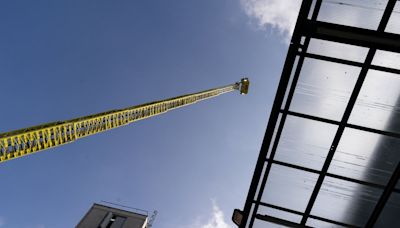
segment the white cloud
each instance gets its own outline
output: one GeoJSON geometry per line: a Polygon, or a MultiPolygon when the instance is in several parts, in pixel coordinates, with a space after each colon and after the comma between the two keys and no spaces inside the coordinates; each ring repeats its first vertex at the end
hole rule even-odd
{"type": "Polygon", "coordinates": [[[199,221],[201,220],[198,218],[195,223],[190,226],[190,227],[195,228],[232,228],[226,221],[225,223],[224,215],[216,203],[215,200],[212,200],[212,205],[213,210],[212,213],[211,218],[209,218],[207,222],[203,223],[199,221]]]}
{"type": "Polygon", "coordinates": [[[289,40],[291,36],[294,29],[300,7],[301,1],[299,0],[241,0],[241,4],[245,11],[248,16],[255,19],[261,28],[266,28],[269,26],[274,29],[277,29],[280,33],[280,34],[285,36],[285,38],[289,40]]]}
{"type": "Polygon", "coordinates": [[[215,201],[213,201],[213,211],[212,218],[206,223],[208,224],[203,225],[202,228],[229,228],[229,226],[225,221],[223,212],[220,210],[215,201]]]}

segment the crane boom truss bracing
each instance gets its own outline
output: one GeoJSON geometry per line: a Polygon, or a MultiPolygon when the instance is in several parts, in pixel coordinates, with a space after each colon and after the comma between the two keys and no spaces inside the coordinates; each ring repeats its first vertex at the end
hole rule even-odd
{"type": "Polygon", "coordinates": [[[66,121],[49,123],[37,126],[0,134],[0,162],[4,162],[16,158],[72,142],[78,139],[115,128],[123,126],[133,122],[164,113],[170,110],[188,105],[226,93],[239,89],[242,94],[247,94],[249,82],[247,78],[243,78],[241,82],[196,93],[176,97],[144,104],[123,109],[109,111],[66,121]]]}

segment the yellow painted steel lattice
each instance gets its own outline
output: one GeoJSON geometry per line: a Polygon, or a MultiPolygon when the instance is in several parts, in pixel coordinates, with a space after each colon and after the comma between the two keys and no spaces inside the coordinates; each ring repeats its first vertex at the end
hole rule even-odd
{"type": "Polygon", "coordinates": [[[246,77],[239,82],[226,86],[191,94],[181,96],[168,99],[140,105],[118,110],[114,110],[83,117],[66,121],[55,122],[5,133],[0,133],[0,162],[6,161],[26,155],[34,153],[68,143],[87,136],[102,132],[125,125],[143,119],[164,113],[170,110],[191,104],[235,90],[239,90],[243,94],[247,93],[248,85],[249,81],[246,77]]]}

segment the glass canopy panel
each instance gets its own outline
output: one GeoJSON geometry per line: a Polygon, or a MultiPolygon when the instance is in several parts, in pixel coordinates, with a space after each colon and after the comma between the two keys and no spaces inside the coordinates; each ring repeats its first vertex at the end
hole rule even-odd
{"type": "Polygon", "coordinates": [[[400,133],[400,75],[390,73],[373,70],[369,70],[350,117],[349,122],[353,124],[381,130],[395,132],[400,133]]]}
{"type": "Polygon", "coordinates": [[[284,167],[279,165],[272,165],[270,173],[265,187],[269,191],[264,191],[261,201],[267,203],[282,207],[288,208],[296,211],[303,212],[305,209],[317,179],[317,175],[312,173],[307,172],[291,168],[284,167]]]}
{"type": "Polygon", "coordinates": [[[324,181],[311,213],[313,215],[344,223],[363,227],[367,221],[375,206],[382,192],[380,189],[370,187],[350,182],[328,177],[326,177],[324,181]]]}
{"type": "Polygon", "coordinates": [[[337,126],[317,121],[292,116],[288,115],[285,124],[277,149],[275,160],[281,161],[301,166],[318,170],[322,168],[325,159],[337,130],[337,126]]]}
{"type": "Polygon", "coordinates": [[[318,18],[319,21],[321,21],[344,25],[363,28],[374,30],[376,30],[382,17],[385,8],[387,4],[387,0],[339,0],[341,1],[333,0],[323,0],[322,3],[318,18]]]}
{"type": "Polygon", "coordinates": [[[400,194],[396,193],[392,193],[381,214],[377,221],[376,226],[377,227],[400,227],[400,221],[399,217],[400,213],[400,194]]]}
{"type": "MultiPolygon", "coordinates": [[[[400,69],[400,53],[391,52],[387,51],[377,50],[373,60],[371,64],[396,69],[400,69]]],[[[400,24],[400,19],[399,22],[400,24]]]]}
{"type": "Polygon", "coordinates": [[[360,71],[360,68],[352,66],[325,61],[317,60],[306,58],[304,62],[300,76],[290,108],[290,110],[302,113],[330,119],[337,120],[341,119],[360,71]]]}
{"type": "Polygon", "coordinates": [[[331,173],[356,179],[379,184],[386,185],[396,167],[397,164],[400,160],[400,139],[367,132],[353,129],[346,128],[343,134],[332,162],[329,168],[329,173],[331,173]]]}
{"type": "Polygon", "coordinates": [[[322,228],[344,228],[344,226],[342,226],[334,224],[319,220],[315,219],[309,218],[307,221],[306,225],[308,226],[322,228]]]}
{"type": "Polygon", "coordinates": [[[400,34],[400,3],[398,0],[395,5],[394,9],[391,15],[388,23],[386,27],[385,32],[400,34]]]}
{"type": "Polygon", "coordinates": [[[257,213],[263,215],[267,215],[282,219],[293,222],[298,223],[300,223],[302,218],[302,216],[284,211],[262,206],[259,206],[258,211],[257,213]]]}
{"type": "Polygon", "coordinates": [[[327,41],[318,39],[311,39],[310,43],[306,52],[320,55],[342,59],[358,62],[364,62],[368,49],[363,47],[334,42],[327,41]]]}

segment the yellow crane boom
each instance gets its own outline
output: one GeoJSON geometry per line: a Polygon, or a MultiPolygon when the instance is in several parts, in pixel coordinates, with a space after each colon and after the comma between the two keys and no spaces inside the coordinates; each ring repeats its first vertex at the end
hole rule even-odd
{"type": "Polygon", "coordinates": [[[194,103],[236,90],[239,90],[241,94],[247,94],[249,85],[249,80],[243,77],[240,82],[200,92],[171,98],[117,110],[113,110],[83,117],[65,121],[54,122],[4,133],[0,133],[0,163],[23,156],[65,144],[87,136],[102,132],[125,125],[140,120],[164,113],[170,110],[194,103]]]}

